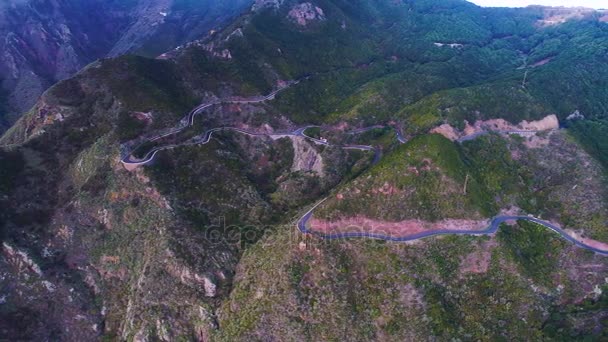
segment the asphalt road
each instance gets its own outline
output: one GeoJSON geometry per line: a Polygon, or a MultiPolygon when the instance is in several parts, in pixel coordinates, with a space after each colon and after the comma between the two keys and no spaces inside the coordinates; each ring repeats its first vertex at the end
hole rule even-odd
{"type": "MultiPolygon", "coordinates": [[[[306,225],[312,216],[314,211],[323,201],[321,201],[300,218],[297,224],[298,229],[303,233],[315,235],[325,239],[364,238],[371,238],[392,241],[411,241],[439,235],[487,235],[494,234],[499,228],[501,223],[512,220],[525,220],[539,224],[557,233],[563,238],[580,247],[608,257],[608,250],[601,250],[583,243],[569,235],[562,229],[548,222],[529,216],[498,216],[493,219],[489,227],[484,230],[436,230],[399,237],[372,233],[360,232],[325,234],[308,229],[306,225]]],[[[281,91],[298,82],[296,81],[267,95],[249,99],[237,100],[216,101],[199,105],[191,111],[183,121],[187,120],[187,125],[182,126],[148,139],[148,141],[155,141],[167,136],[173,135],[194,124],[195,117],[203,110],[222,103],[257,103],[272,100],[281,91]]],[[[259,133],[233,127],[219,127],[208,130],[201,136],[188,144],[192,145],[208,144],[214,132],[222,130],[229,130],[252,136],[299,136],[309,140],[316,144],[328,146],[330,145],[327,141],[314,138],[304,134],[307,129],[320,126],[306,125],[291,132],[277,133],[259,133]]],[[[135,166],[149,164],[159,151],[170,149],[187,144],[167,145],[155,148],[150,151],[141,159],[132,158],[132,152],[122,159],[122,164],[135,166]]],[[[342,145],[341,148],[353,150],[374,151],[373,166],[381,159],[381,151],[373,146],[363,145],[342,145]]],[[[359,134],[373,129],[386,127],[380,125],[376,125],[348,132],[352,134],[359,134]]],[[[471,140],[488,133],[484,131],[460,139],[459,142],[471,140]]],[[[407,141],[398,129],[395,129],[397,139],[401,144],[407,141]]]]}
{"type": "MultiPolygon", "coordinates": [[[[269,137],[290,136],[299,136],[312,141],[316,144],[330,146],[330,145],[327,141],[314,138],[306,135],[305,132],[308,128],[318,127],[319,126],[308,125],[289,132],[263,133],[254,132],[234,127],[220,127],[211,129],[207,131],[198,139],[196,141],[185,144],[175,145],[167,145],[154,148],[147,153],[143,158],[139,159],[133,158],[132,152],[130,153],[121,160],[123,164],[136,166],[141,165],[145,165],[151,162],[159,151],[170,149],[180,146],[191,145],[203,145],[209,143],[213,133],[223,130],[228,130],[233,131],[251,136],[265,136],[269,137]]],[[[340,147],[345,149],[371,151],[375,153],[373,164],[377,163],[381,157],[380,150],[372,146],[364,145],[345,145],[340,147]]],[[[151,139],[147,141],[154,141],[159,139],[151,139]]]]}
{"type": "Polygon", "coordinates": [[[366,238],[370,238],[382,240],[399,242],[412,241],[440,235],[474,235],[474,236],[494,234],[500,228],[500,224],[512,220],[524,220],[536,223],[545,227],[557,233],[564,239],[584,249],[606,256],[608,256],[608,250],[602,250],[586,244],[578,240],[571,236],[562,229],[548,222],[529,216],[497,216],[493,218],[489,227],[484,230],[452,230],[442,229],[401,236],[394,236],[364,232],[350,232],[331,234],[326,234],[314,231],[307,227],[308,221],[312,218],[314,210],[326,200],[324,200],[318,203],[299,219],[297,226],[302,233],[314,235],[324,239],[366,238]]]}
{"type": "MultiPolygon", "coordinates": [[[[139,147],[148,142],[152,142],[178,133],[189,127],[194,125],[195,117],[204,110],[213,106],[221,104],[234,104],[255,103],[259,103],[274,99],[277,94],[294,85],[298,84],[301,81],[297,80],[289,83],[283,87],[275,90],[267,95],[244,99],[235,99],[217,100],[201,104],[190,111],[186,117],[181,120],[177,127],[152,137],[148,138],[146,142],[140,144],[129,152],[128,154],[121,159],[121,162],[126,165],[137,166],[146,164],[152,161],[156,154],[160,151],[177,147],[177,145],[168,145],[155,148],[150,151],[141,159],[137,159],[133,157],[133,152],[139,147]]],[[[205,135],[206,139],[203,139],[203,144],[208,142],[213,132],[224,128],[216,128],[206,132],[205,135]]],[[[252,134],[254,133],[242,131],[247,134],[252,134]]]]}

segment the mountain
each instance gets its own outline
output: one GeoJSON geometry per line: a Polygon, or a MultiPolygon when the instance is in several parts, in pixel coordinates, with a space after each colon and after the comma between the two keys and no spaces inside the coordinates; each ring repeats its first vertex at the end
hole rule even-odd
{"type": "Polygon", "coordinates": [[[25,0],[9,0],[0,5],[0,33],[4,38],[0,44],[0,77],[2,88],[0,119],[2,132],[22,113],[30,109],[42,92],[57,81],[70,77],[87,64],[102,57],[133,53],[154,57],[183,43],[206,36],[211,29],[217,29],[227,20],[239,14],[250,5],[249,1],[241,0],[224,1],[218,4],[211,1],[157,0],[104,1],[96,0],[79,1],[67,0],[55,1],[25,0]]]}
{"type": "Polygon", "coordinates": [[[154,59],[130,54],[99,60],[50,88],[0,139],[0,220],[2,231],[0,335],[13,340],[454,340],[534,340],[605,339],[608,205],[606,162],[608,29],[604,12],[589,10],[566,11],[542,7],[518,9],[484,9],[463,1],[321,0],[301,1],[257,0],[250,10],[203,39],[193,40],[154,59]]]}

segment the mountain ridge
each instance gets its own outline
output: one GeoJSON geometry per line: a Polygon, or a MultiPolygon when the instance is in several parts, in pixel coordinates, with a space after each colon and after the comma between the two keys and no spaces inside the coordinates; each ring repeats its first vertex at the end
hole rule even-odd
{"type": "Polygon", "coordinates": [[[87,64],[105,56],[116,56],[127,53],[138,53],[153,57],[186,41],[196,39],[207,34],[210,29],[222,25],[227,20],[239,14],[250,3],[246,0],[236,0],[215,5],[210,2],[193,3],[181,0],[101,1],[93,0],[79,3],[69,0],[63,0],[50,4],[37,0],[11,2],[3,6],[0,15],[3,19],[0,30],[5,38],[0,46],[3,56],[0,62],[0,75],[3,90],[8,93],[5,110],[8,115],[1,113],[4,129],[21,114],[33,106],[39,95],[55,82],[70,77],[87,64]]]}
{"type": "Polygon", "coordinates": [[[482,9],[462,1],[383,1],[361,0],[259,1],[255,8],[208,37],[182,46],[158,60],[133,55],[102,59],[46,91],[39,102],[0,139],[0,218],[3,256],[0,267],[8,305],[0,307],[0,333],[13,339],[103,340],[384,340],[515,339],[604,338],[606,258],[562,241],[542,227],[525,221],[505,222],[495,235],[431,238],[409,244],[369,240],[323,240],[300,232],[294,223],[317,202],[329,197],[314,213],[320,219],[363,217],[398,224],[401,219],[418,220],[430,226],[445,219],[482,219],[502,210],[555,222],[582,238],[607,242],[608,203],[603,130],[606,126],[606,26],[594,15],[547,28],[535,25],[543,15],[538,9],[482,9]],[[522,134],[494,131],[489,123],[530,121],[555,114],[562,129],[522,134]],[[130,170],[124,168],[125,153],[137,144],[139,156],[165,146],[150,163],[130,170]],[[466,142],[432,133],[444,124],[462,132],[478,127],[487,131],[466,142]],[[257,101],[281,87],[283,91],[265,101],[257,101]],[[190,124],[176,133],[164,135],[185,122],[190,124]]]}

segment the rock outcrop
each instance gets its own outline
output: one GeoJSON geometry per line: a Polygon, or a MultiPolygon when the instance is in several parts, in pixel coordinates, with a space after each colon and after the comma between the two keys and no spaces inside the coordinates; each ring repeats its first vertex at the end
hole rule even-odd
{"type": "Polygon", "coordinates": [[[305,2],[294,6],[288,13],[288,17],[300,26],[305,27],[312,22],[326,20],[324,12],[321,8],[316,6],[309,2],[305,2]]]}
{"type": "Polygon", "coordinates": [[[547,131],[559,129],[559,120],[556,115],[552,114],[539,120],[531,121],[524,120],[516,125],[510,123],[503,119],[479,120],[472,124],[465,122],[465,127],[462,133],[449,124],[443,124],[431,130],[431,133],[438,133],[453,141],[470,137],[474,137],[490,131],[505,133],[523,134],[528,132],[532,134],[535,132],[547,131]]]}

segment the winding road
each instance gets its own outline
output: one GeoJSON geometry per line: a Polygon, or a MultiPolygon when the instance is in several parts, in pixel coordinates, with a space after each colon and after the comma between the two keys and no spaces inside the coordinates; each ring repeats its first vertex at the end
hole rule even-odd
{"type": "MultiPolygon", "coordinates": [[[[240,128],[232,127],[220,127],[207,130],[203,135],[193,138],[192,141],[176,145],[165,145],[151,149],[142,159],[136,159],[132,157],[132,153],[130,153],[121,160],[122,164],[136,166],[145,165],[151,162],[158,152],[182,146],[193,145],[203,145],[209,143],[214,132],[225,130],[233,131],[254,137],[258,136],[273,137],[298,136],[310,140],[317,145],[331,146],[327,141],[310,137],[305,134],[306,129],[319,126],[308,125],[289,132],[262,133],[249,131],[240,128]]],[[[366,145],[342,145],[341,148],[348,150],[354,150],[373,151],[375,154],[372,164],[376,164],[380,160],[381,154],[380,150],[372,146],[366,145]]]]}
{"type": "Polygon", "coordinates": [[[508,221],[519,220],[523,220],[535,223],[543,226],[557,233],[564,239],[581,248],[597,253],[601,255],[608,256],[608,251],[591,246],[580,241],[570,235],[562,229],[548,222],[529,216],[497,216],[493,218],[488,228],[484,230],[454,230],[442,229],[429,231],[403,236],[395,236],[365,232],[350,232],[331,234],[326,234],[309,229],[307,226],[308,221],[312,218],[314,210],[328,199],[324,199],[318,203],[299,219],[297,223],[297,227],[302,233],[314,235],[324,239],[366,238],[378,239],[380,240],[400,242],[412,241],[440,235],[470,235],[474,236],[485,235],[492,235],[500,228],[500,224],[508,221]]]}
{"type": "MultiPolygon", "coordinates": [[[[326,198],[315,205],[298,220],[297,227],[302,233],[314,235],[324,239],[369,238],[398,242],[411,241],[442,235],[490,235],[496,233],[502,223],[515,220],[524,220],[541,225],[557,233],[564,239],[582,248],[608,257],[608,250],[603,250],[584,243],[576,239],[560,228],[548,222],[529,216],[495,216],[486,230],[454,230],[442,229],[401,236],[395,236],[364,232],[351,232],[331,234],[327,234],[308,229],[307,224],[312,217],[314,210],[328,198],[326,198]]],[[[137,147],[126,154],[120,161],[127,166],[136,166],[148,164],[152,161],[158,152],[180,146],[208,144],[211,139],[213,133],[223,130],[229,130],[252,136],[280,137],[289,136],[298,136],[309,140],[318,145],[331,146],[327,140],[314,138],[306,135],[306,130],[310,128],[319,127],[314,125],[307,125],[290,132],[264,133],[253,132],[234,127],[219,127],[208,130],[203,134],[192,139],[188,142],[177,145],[167,145],[153,148],[141,159],[133,158],[132,154],[137,147]]],[[[215,101],[199,105],[189,112],[187,116],[181,120],[182,125],[156,136],[147,139],[148,143],[165,137],[176,134],[193,125],[195,117],[202,111],[210,107],[224,103],[258,103],[274,99],[277,94],[290,86],[299,83],[295,81],[264,96],[247,99],[215,101]]],[[[374,151],[373,166],[382,158],[380,149],[367,145],[342,145],[338,147],[348,150],[374,151]]],[[[407,142],[399,130],[391,126],[375,125],[347,132],[350,134],[360,134],[374,129],[390,127],[395,130],[397,140],[402,144],[407,142]]],[[[489,132],[483,131],[457,140],[461,142],[474,139],[489,132]]],[[[528,130],[523,133],[530,133],[528,130]]]]}
{"type": "Polygon", "coordinates": [[[176,145],[167,145],[154,148],[150,151],[142,158],[134,158],[133,152],[147,142],[153,142],[169,136],[177,134],[189,127],[193,126],[195,118],[202,111],[213,106],[223,104],[236,104],[259,103],[274,99],[277,94],[294,85],[298,84],[300,80],[290,82],[266,95],[244,99],[236,99],[216,100],[201,104],[190,111],[185,118],[182,119],[177,126],[164,132],[148,138],[146,141],[131,149],[121,157],[121,162],[127,166],[136,166],[145,165],[151,162],[159,151],[170,149],[180,146],[200,144],[204,144],[208,143],[214,131],[215,132],[224,129],[236,130],[249,135],[264,135],[245,131],[237,128],[223,127],[215,128],[207,131],[200,137],[194,141],[176,145]]]}

